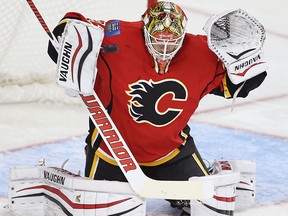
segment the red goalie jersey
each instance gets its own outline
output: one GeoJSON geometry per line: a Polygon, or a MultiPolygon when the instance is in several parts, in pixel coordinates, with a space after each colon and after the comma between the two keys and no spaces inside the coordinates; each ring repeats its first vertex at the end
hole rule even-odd
{"type": "MultiPolygon", "coordinates": [[[[126,22],[116,20],[107,22],[105,30],[105,37],[102,45],[117,44],[120,50],[115,53],[101,53],[97,63],[98,73],[95,90],[104,104],[109,110],[110,115],[138,162],[141,163],[154,162],[162,159],[171,154],[176,149],[185,144],[185,138],[189,136],[182,131],[196,109],[201,98],[215,88],[220,85],[225,73],[221,63],[214,54],[207,46],[206,37],[200,36],[186,35],[183,46],[172,61],[169,67],[169,72],[161,75],[156,73],[153,67],[153,61],[151,56],[147,50],[143,36],[142,22],[126,22]]],[[[100,157],[109,157],[110,155],[105,144],[102,142],[98,151],[100,157]]]]}
{"type": "MultiPolygon", "coordinates": [[[[118,46],[118,52],[100,52],[97,64],[98,71],[95,86],[95,90],[139,164],[148,166],[159,165],[173,158],[185,144],[189,134],[188,121],[195,111],[200,101],[206,94],[211,93],[230,98],[241,84],[237,86],[232,84],[226,75],[225,69],[217,57],[207,46],[206,36],[186,34],[182,47],[171,61],[168,73],[159,74],[154,71],[153,59],[146,48],[143,33],[143,22],[126,22],[112,19],[105,24],[105,36],[103,42],[103,46],[114,44],[118,46]]],[[[86,142],[94,148],[97,156],[112,164],[116,164],[108,149],[90,120],[90,129],[86,142]]],[[[239,97],[246,97],[251,90],[259,86],[266,76],[266,72],[263,73],[247,81],[239,93],[239,97]]],[[[52,32],[59,35],[63,29],[63,22],[52,32]]],[[[80,18],[73,13],[68,13],[65,18],[80,18]]],[[[55,59],[50,48],[49,55],[55,59]]]]}

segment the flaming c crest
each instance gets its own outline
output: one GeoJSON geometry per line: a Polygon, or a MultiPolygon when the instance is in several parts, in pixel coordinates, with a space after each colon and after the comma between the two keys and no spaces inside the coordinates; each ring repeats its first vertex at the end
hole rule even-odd
{"type": "Polygon", "coordinates": [[[160,102],[164,97],[165,95],[170,94],[172,95],[172,101],[186,101],[188,96],[187,90],[183,83],[177,80],[173,79],[166,79],[166,80],[155,82],[151,80],[148,81],[144,80],[140,80],[133,84],[129,85],[130,90],[125,92],[132,97],[128,104],[129,113],[136,122],[141,123],[145,122],[157,127],[162,127],[170,123],[176,119],[180,115],[183,110],[180,108],[169,108],[170,103],[165,105],[168,107],[165,111],[160,111],[158,106],[160,102]]]}

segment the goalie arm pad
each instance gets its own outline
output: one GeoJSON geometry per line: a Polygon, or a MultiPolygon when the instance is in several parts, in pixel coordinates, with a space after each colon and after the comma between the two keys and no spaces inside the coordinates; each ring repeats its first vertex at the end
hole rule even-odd
{"type": "Polygon", "coordinates": [[[247,80],[267,70],[268,66],[265,60],[263,52],[263,47],[266,35],[265,34],[265,30],[261,23],[242,9],[226,11],[218,15],[212,16],[207,22],[204,28],[207,34],[208,46],[222,61],[227,69],[227,73],[230,79],[233,84],[238,84],[247,80]]]}
{"type": "MultiPolygon", "coordinates": [[[[222,84],[218,87],[214,89],[209,93],[212,94],[224,97],[229,99],[233,97],[236,91],[240,88],[243,83],[244,82],[237,84],[233,84],[230,79],[227,75],[223,77],[222,84]]],[[[238,92],[237,97],[241,97],[244,98],[248,96],[249,92],[257,88],[262,84],[265,79],[267,75],[267,73],[265,72],[263,72],[259,74],[245,81],[245,82],[239,93],[238,92]]]]}

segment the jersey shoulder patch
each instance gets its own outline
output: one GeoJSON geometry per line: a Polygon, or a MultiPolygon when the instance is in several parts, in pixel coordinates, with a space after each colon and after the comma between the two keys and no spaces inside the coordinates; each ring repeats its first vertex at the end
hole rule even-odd
{"type": "Polygon", "coordinates": [[[120,28],[120,20],[110,20],[112,21],[108,21],[106,24],[105,29],[105,33],[106,37],[108,37],[118,35],[121,33],[120,28]]]}

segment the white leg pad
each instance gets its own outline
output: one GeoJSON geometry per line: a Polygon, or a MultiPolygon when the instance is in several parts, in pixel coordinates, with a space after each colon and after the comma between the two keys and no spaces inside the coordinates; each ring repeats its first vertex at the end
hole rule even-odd
{"type": "Polygon", "coordinates": [[[244,160],[236,160],[230,162],[233,163],[233,166],[237,167],[239,173],[240,171],[240,182],[236,184],[236,197],[235,210],[238,211],[244,210],[250,207],[255,204],[255,194],[256,196],[255,190],[256,180],[255,182],[256,168],[256,164],[254,161],[244,160]]]}
{"type": "Polygon", "coordinates": [[[236,195],[236,185],[239,181],[239,175],[238,171],[233,168],[233,164],[228,161],[223,160],[221,161],[217,161],[213,164],[215,173],[211,176],[224,175],[223,181],[215,185],[215,194],[212,199],[202,200],[191,200],[191,213],[190,211],[191,216],[217,216],[232,215],[234,214],[236,195]],[[234,173],[238,173],[237,178],[232,174],[234,173]]]}
{"type": "Polygon", "coordinates": [[[99,181],[87,179],[71,173],[65,170],[57,168],[42,167],[41,166],[29,168],[14,168],[10,170],[9,193],[9,211],[15,215],[44,216],[48,216],[52,215],[63,216],[71,215],[75,216],[118,215],[124,214],[128,216],[144,216],[146,213],[146,200],[136,195],[131,188],[129,184],[125,182],[105,181],[99,181]]]}
{"type": "Polygon", "coordinates": [[[231,184],[231,185],[217,187],[215,191],[215,196],[211,199],[205,200],[199,201],[201,200],[191,200],[191,216],[217,216],[232,215],[234,214],[235,202],[235,194],[236,196],[235,189],[235,184],[231,184]]]}

